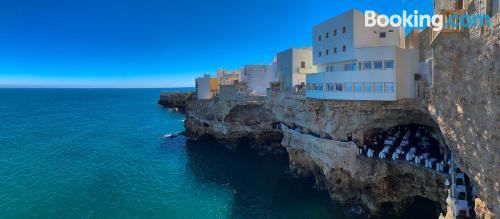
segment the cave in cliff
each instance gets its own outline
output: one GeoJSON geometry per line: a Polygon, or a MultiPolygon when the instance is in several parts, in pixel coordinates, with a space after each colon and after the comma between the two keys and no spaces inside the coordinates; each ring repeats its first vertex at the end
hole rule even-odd
{"type": "Polygon", "coordinates": [[[376,128],[370,130],[366,130],[362,140],[358,140],[358,144],[361,142],[363,146],[360,150],[361,154],[365,153],[368,157],[372,157],[396,161],[401,160],[415,164],[415,167],[420,166],[437,171],[446,176],[445,186],[448,191],[448,196],[446,201],[447,209],[442,209],[443,215],[449,214],[458,217],[471,218],[475,217],[474,206],[475,199],[477,195],[474,183],[465,173],[463,173],[455,163],[454,155],[442,140],[442,136],[439,130],[425,125],[412,123],[410,124],[400,125],[386,129],[376,128]]]}
{"type": "Polygon", "coordinates": [[[450,158],[450,151],[442,139],[442,135],[438,129],[425,125],[411,123],[409,124],[399,125],[387,129],[375,128],[364,131],[363,139],[359,140],[359,137],[354,139],[356,140],[358,145],[363,145],[368,148],[371,148],[375,151],[381,151],[386,146],[390,145],[389,153],[393,153],[397,148],[396,146],[400,146],[407,151],[414,147],[415,151],[415,155],[428,153],[428,156],[436,159],[439,161],[448,161],[450,158]]]}

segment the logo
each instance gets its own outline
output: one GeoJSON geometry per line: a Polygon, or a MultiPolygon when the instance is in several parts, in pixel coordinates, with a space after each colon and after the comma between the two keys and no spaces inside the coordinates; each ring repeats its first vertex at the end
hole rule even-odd
{"type": "Polygon", "coordinates": [[[393,27],[399,27],[422,28],[430,27],[434,31],[440,31],[445,28],[454,28],[463,27],[467,28],[476,27],[490,26],[490,16],[486,14],[477,14],[473,15],[463,14],[457,14],[452,11],[446,17],[440,14],[433,15],[423,14],[419,14],[418,10],[414,10],[413,13],[409,13],[405,10],[402,11],[402,15],[395,14],[390,16],[383,14],[377,15],[373,10],[367,10],[365,13],[365,27],[373,27],[377,25],[381,27],[386,27],[390,25],[393,27]]]}

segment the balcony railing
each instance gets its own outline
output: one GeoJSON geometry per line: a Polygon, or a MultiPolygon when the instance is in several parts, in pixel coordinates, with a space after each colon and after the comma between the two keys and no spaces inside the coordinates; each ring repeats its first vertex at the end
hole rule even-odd
{"type": "Polygon", "coordinates": [[[442,23],[445,24],[445,23],[450,21],[455,23],[458,24],[454,27],[450,25],[444,26],[442,30],[438,31],[430,30],[431,36],[430,45],[432,46],[434,42],[438,37],[440,35],[444,33],[460,33],[464,31],[465,27],[461,26],[460,23],[460,16],[464,15],[465,14],[465,10],[464,9],[458,10],[445,10],[445,9],[440,11],[440,15],[443,15],[443,19],[442,23]],[[451,16],[455,17],[450,20],[449,20],[451,16]]]}

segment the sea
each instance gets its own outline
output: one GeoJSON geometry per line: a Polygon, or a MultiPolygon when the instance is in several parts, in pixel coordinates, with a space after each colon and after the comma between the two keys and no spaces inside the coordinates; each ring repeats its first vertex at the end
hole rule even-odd
{"type": "MultiPolygon", "coordinates": [[[[369,218],[368,214],[359,214],[350,206],[344,206],[331,200],[327,192],[316,188],[312,179],[297,178],[289,172],[287,156],[268,155],[256,152],[245,147],[235,150],[210,140],[198,140],[174,135],[183,131],[184,114],[157,105],[160,91],[186,90],[191,88],[171,88],[167,89],[0,89],[0,219],[46,218],[206,218],[369,218]]],[[[421,203],[413,203],[399,213],[387,218],[436,218],[436,204],[425,201],[421,203]]]]}

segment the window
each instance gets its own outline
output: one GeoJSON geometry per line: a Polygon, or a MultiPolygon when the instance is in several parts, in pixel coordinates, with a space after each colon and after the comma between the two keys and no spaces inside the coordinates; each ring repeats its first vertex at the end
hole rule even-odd
{"type": "Polygon", "coordinates": [[[311,84],[307,84],[307,90],[311,90],[311,86],[312,88],[311,84]]]}
{"type": "Polygon", "coordinates": [[[364,61],[363,64],[363,70],[371,70],[372,68],[372,62],[370,61],[364,61]]]}
{"type": "Polygon", "coordinates": [[[374,85],[375,88],[375,92],[379,93],[383,92],[383,83],[379,82],[375,82],[374,85]]]}
{"type": "Polygon", "coordinates": [[[317,84],[316,89],[316,90],[321,91],[323,90],[323,84],[317,84]]]}
{"type": "Polygon", "coordinates": [[[373,92],[372,87],[372,83],[370,82],[365,82],[367,83],[363,83],[364,88],[364,92],[371,92],[369,93],[373,92]]]}
{"type": "Polygon", "coordinates": [[[394,67],[394,61],[392,60],[385,60],[384,63],[384,68],[387,69],[393,69],[394,67]]]}
{"type": "Polygon", "coordinates": [[[343,45],[342,48],[343,52],[347,51],[346,50],[346,45],[343,45]]]}
{"type": "Polygon", "coordinates": [[[320,52],[319,50],[318,55],[320,58],[322,54],[321,55],[321,51],[320,52]]]}
{"type": "Polygon", "coordinates": [[[335,83],[335,90],[341,92],[342,92],[343,88],[343,87],[342,83],[335,83]]]}
{"type": "Polygon", "coordinates": [[[329,55],[329,50],[327,48],[325,51],[325,55],[329,55]]]}
{"type": "Polygon", "coordinates": [[[380,38],[386,38],[386,32],[380,32],[379,35],[380,38]]]}
{"type": "Polygon", "coordinates": [[[390,33],[394,32],[394,30],[390,30],[387,32],[392,32],[390,33]]]}
{"type": "Polygon", "coordinates": [[[335,37],[337,34],[337,29],[334,29],[333,34],[335,37]]]}
{"type": "Polygon", "coordinates": [[[327,83],[327,91],[332,92],[334,91],[334,84],[332,83],[327,83]]]}
{"type": "Polygon", "coordinates": [[[329,32],[326,32],[325,35],[325,39],[328,39],[329,37],[329,32]]]}
{"type": "Polygon", "coordinates": [[[374,61],[374,69],[377,70],[382,70],[382,61],[374,61]]]}
{"type": "Polygon", "coordinates": [[[335,47],[333,51],[335,52],[333,53],[337,53],[337,47],[335,47]]]}
{"type": "Polygon", "coordinates": [[[318,35],[318,41],[321,41],[321,35],[318,35]]]}
{"type": "Polygon", "coordinates": [[[347,29],[345,25],[342,30],[343,34],[344,32],[345,34],[347,29]]]}
{"type": "Polygon", "coordinates": [[[345,90],[343,91],[348,92],[352,92],[353,90],[353,84],[351,83],[345,83],[344,87],[345,85],[345,90]]]}
{"type": "Polygon", "coordinates": [[[393,93],[394,91],[394,83],[392,82],[385,82],[384,85],[384,91],[388,93],[393,93]]]}
{"type": "Polygon", "coordinates": [[[355,71],[356,69],[356,63],[351,63],[347,64],[344,64],[344,71],[355,71]]]}
{"type": "Polygon", "coordinates": [[[301,68],[305,68],[305,63],[306,65],[305,61],[301,61],[301,68]]]}
{"type": "Polygon", "coordinates": [[[362,92],[362,83],[354,83],[354,91],[357,92],[362,92]]]}

